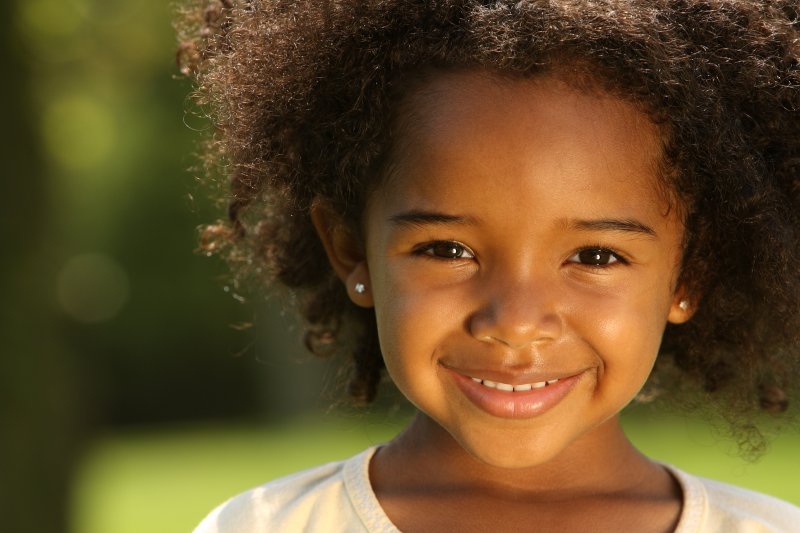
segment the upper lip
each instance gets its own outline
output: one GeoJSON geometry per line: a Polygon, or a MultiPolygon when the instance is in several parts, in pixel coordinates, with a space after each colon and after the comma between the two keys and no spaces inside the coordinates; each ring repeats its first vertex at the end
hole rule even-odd
{"type": "Polygon", "coordinates": [[[521,371],[517,372],[505,370],[482,368],[466,368],[456,367],[441,363],[443,367],[451,371],[466,377],[503,383],[515,386],[549,381],[571,377],[580,374],[587,369],[571,370],[521,371]]]}

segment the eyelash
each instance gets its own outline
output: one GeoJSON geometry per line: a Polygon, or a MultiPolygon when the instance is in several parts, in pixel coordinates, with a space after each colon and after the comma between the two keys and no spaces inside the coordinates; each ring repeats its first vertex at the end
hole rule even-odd
{"type": "Polygon", "coordinates": [[[609,268],[618,265],[628,265],[629,261],[621,254],[610,248],[598,245],[584,247],[579,249],[566,260],[568,262],[599,269],[609,268]],[[587,252],[592,253],[595,255],[608,256],[608,260],[613,259],[615,260],[599,264],[589,263],[583,263],[579,261],[570,261],[574,258],[576,258],[581,254],[587,252]]]}
{"type": "MultiPolygon", "coordinates": [[[[609,268],[615,265],[626,265],[630,262],[621,254],[612,249],[599,245],[594,245],[581,248],[568,258],[567,262],[600,269],[609,268]],[[599,260],[603,259],[607,262],[599,263],[581,262],[580,255],[588,252],[599,260]],[[575,261],[570,261],[574,258],[578,259],[575,261]]],[[[427,256],[434,259],[446,260],[475,259],[475,254],[467,246],[457,241],[442,240],[444,241],[434,241],[422,244],[414,249],[414,254],[427,256]],[[436,253],[437,247],[442,247],[438,252],[453,252],[452,256],[436,253]]],[[[590,259],[584,256],[583,260],[590,259]]]]}
{"type": "Polygon", "coordinates": [[[447,261],[452,261],[466,259],[475,259],[475,254],[467,246],[457,241],[444,240],[440,241],[434,241],[422,244],[413,250],[416,255],[426,256],[435,259],[447,261]],[[451,251],[456,250],[459,255],[453,257],[449,257],[442,255],[437,255],[434,250],[440,246],[445,247],[451,251]]]}

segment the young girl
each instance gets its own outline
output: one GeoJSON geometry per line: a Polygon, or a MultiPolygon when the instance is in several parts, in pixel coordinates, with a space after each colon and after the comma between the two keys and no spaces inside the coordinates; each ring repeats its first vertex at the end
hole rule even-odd
{"type": "Polygon", "coordinates": [[[244,274],[278,281],[298,291],[308,328],[307,343],[318,354],[337,346],[353,355],[351,393],[356,400],[371,401],[385,372],[419,412],[407,429],[390,442],[349,459],[268,483],[224,503],[205,519],[196,532],[316,531],[548,531],[725,532],[800,531],[800,509],[773,498],[700,478],[647,459],[632,446],[619,425],[619,413],[640,391],[651,374],[662,396],[680,401],[693,391],[717,407],[744,440],[758,436],[753,417],[785,410],[798,379],[800,184],[800,13],[795,0],[590,0],[294,1],[225,0],[186,10],[181,58],[184,71],[197,77],[199,99],[217,127],[207,155],[232,183],[228,222],[207,228],[204,244],[208,251],[223,250],[244,274]]]}

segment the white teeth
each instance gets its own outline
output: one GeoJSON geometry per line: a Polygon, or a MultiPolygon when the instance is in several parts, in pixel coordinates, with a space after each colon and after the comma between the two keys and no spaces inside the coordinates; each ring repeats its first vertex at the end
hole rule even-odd
{"type": "Polygon", "coordinates": [[[514,391],[522,392],[542,388],[560,381],[556,379],[544,381],[528,384],[514,385],[488,380],[483,380],[473,377],[471,378],[474,382],[479,383],[489,388],[496,389],[509,392],[514,391]]]}

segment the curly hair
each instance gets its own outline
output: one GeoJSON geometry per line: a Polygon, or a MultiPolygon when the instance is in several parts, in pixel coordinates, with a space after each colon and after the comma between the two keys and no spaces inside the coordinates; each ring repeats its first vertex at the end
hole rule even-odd
{"type": "Polygon", "coordinates": [[[383,370],[373,314],[352,305],[330,267],[308,215],[315,199],[324,199],[356,233],[367,190],[377,185],[392,153],[392,132],[405,94],[432,72],[457,69],[481,69],[522,78],[567,69],[577,78],[597,80],[606,90],[639,106],[665,131],[665,181],[683,206],[686,234],[681,279],[698,311],[687,324],[667,327],[654,377],[665,387],[692,384],[726,416],[753,417],[760,411],[781,412],[797,388],[800,331],[799,220],[800,204],[800,11],[795,0],[562,0],[441,0],[301,1],[269,0],[198,0],[183,10],[179,23],[181,71],[197,80],[196,99],[215,127],[204,153],[208,175],[230,183],[228,220],[205,227],[202,244],[209,251],[223,251],[241,272],[280,282],[301,294],[309,349],[320,354],[344,343],[353,355],[352,397],[372,401],[383,370]],[[352,323],[360,329],[355,342],[345,343],[343,328],[352,323]]]}

